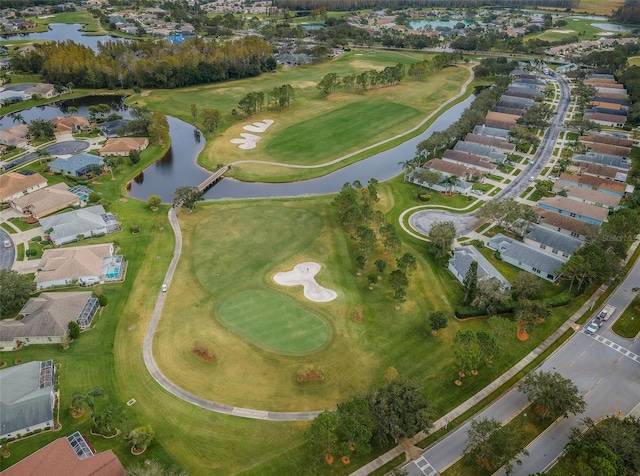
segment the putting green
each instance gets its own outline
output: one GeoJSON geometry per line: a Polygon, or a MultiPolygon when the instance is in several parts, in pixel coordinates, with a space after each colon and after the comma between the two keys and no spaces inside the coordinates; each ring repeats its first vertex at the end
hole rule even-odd
{"type": "Polygon", "coordinates": [[[223,324],[237,333],[245,339],[258,346],[267,350],[286,355],[303,355],[315,352],[326,346],[331,336],[331,328],[322,318],[291,299],[272,291],[260,290],[253,289],[240,292],[231,296],[222,302],[216,314],[223,324]]]}

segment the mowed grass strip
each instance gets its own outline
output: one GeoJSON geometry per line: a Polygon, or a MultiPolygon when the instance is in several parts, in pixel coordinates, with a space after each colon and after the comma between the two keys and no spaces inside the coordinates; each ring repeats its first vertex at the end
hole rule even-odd
{"type": "Polygon", "coordinates": [[[247,340],[261,347],[271,351],[287,355],[301,355],[315,352],[324,346],[328,341],[331,333],[328,325],[322,318],[290,299],[271,291],[253,289],[243,291],[228,298],[220,306],[217,315],[221,321],[247,340]]]}
{"type": "Polygon", "coordinates": [[[287,127],[270,141],[266,147],[268,155],[279,158],[280,162],[305,165],[314,164],[328,157],[337,156],[356,148],[364,143],[372,143],[391,128],[421,116],[420,110],[404,105],[386,101],[369,101],[349,104],[338,109],[287,127]]]}

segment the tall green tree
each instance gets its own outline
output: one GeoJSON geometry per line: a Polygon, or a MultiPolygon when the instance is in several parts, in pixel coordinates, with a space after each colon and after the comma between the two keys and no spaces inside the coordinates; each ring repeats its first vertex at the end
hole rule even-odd
{"type": "Polygon", "coordinates": [[[446,328],[448,324],[448,320],[446,315],[444,311],[438,310],[440,311],[435,311],[430,313],[428,318],[430,327],[435,335],[439,330],[446,328]]]}
{"type": "Polygon", "coordinates": [[[463,303],[466,305],[470,304],[475,298],[477,294],[478,276],[477,269],[478,271],[478,261],[473,260],[470,265],[466,273],[463,281],[463,285],[465,292],[463,303]]]}
{"type": "Polygon", "coordinates": [[[195,208],[195,204],[199,201],[204,200],[203,194],[197,187],[187,186],[182,186],[175,189],[174,194],[174,206],[180,206],[192,210],[195,208]]]}
{"type": "Polygon", "coordinates": [[[410,437],[421,431],[429,429],[432,425],[432,411],[421,390],[417,385],[410,381],[400,378],[389,382],[385,385],[371,392],[368,398],[370,409],[376,420],[376,436],[380,442],[386,442],[392,439],[396,441],[404,437],[410,437]]]}
{"type": "Polygon", "coordinates": [[[543,418],[555,419],[561,416],[567,418],[570,414],[576,414],[583,413],[586,407],[586,404],[577,387],[571,380],[564,377],[560,374],[556,372],[548,372],[540,371],[530,373],[522,380],[518,386],[518,390],[526,394],[529,401],[536,406],[536,410],[543,418]]]}
{"type": "Polygon", "coordinates": [[[454,240],[456,233],[456,229],[453,221],[445,221],[441,222],[437,222],[432,224],[429,234],[429,237],[431,241],[431,248],[437,258],[442,258],[448,253],[454,240]]]}
{"type": "Polygon", "coordinates": [[[208,132],[212,132],[216,131],[219,127],[221,122],[222,115],[218,110],[210,108],[204,108],[202,111],[202,118],[203,124],[208,132]]]}
{"type": "Polygon", "coordinates": [[[22,275],[15,271],[3,268],[0,272],[0,314],[4,314],[11,310],[19,310],[26,302],[29,298],[30,294],[35,291],[36,287],[35,283],[32,278],[26,275],[22,275]]]}
{"type": "Polygon", "coordinates": [[[513,464],[522,465],[519,455],[528,455],[521,437],[515,428],[507,426],[502,427],[500,422],[494,418],[473,419],[467,432],[467,441],[463,454],[469,454],[480,467],[492,473],[504,466],[507,475],[513,471],[513,464]]]}
{"type": "Polygon", "coordinates": [[[126,438],[132,445],[134,451],[138,451],[146,449],[153,440],[155,436],[155,432],[151,425],[146,425],[137,427],[130,431],[126,438]]]}
{"type": "Polygon", "coordinates": [[[323,457],[324,455],[336,453],[340,448],[339,443],[338,428],[340,419],[337,413],[333,411],[326,410],[319,414],[313,421],[311,425],[304,435],[307,445],[316,453],[318,457],[323,457]]]}
{"type": "Polygon", "coordinates": [[[51,140],[55,137],[54,130],[55,130],[54,126],[50,121],[43,119],[33,119],[29,124],[27,130],[28,136],[33,140],[51,140]]]}
{"type": "Polygon", "coordinates": [[[401,257],[396,260],[397,268],[405,272],[408,277],[417,269],[417,261],[414,255],[409,252],[405,252],[401,257]]]}

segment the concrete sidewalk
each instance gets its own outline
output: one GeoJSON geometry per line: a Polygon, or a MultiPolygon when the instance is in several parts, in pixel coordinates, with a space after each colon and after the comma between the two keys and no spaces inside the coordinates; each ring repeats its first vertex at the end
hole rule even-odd
{"type": "MultiPolygon", "coordinates": [[[[573,315],[543,342],[509,370],[503,374],[482,390],[436,421],[429,433],[421,432],[414,436],[410,441],[415,444],[424,439],[430,434],[439,430],[487,397],[523,369],[561,337],[564,332],[573,327],[580,329],[575,323],[607,289],[609,285],[601,285],[573,315]]],[[[395,458],[406,450],[406,445],[400,444],[352,473],[351,476],[366,476],[395,458]]],[[[408,457],[407,461],[413,459],[408,457]]],[[[633,244],[637,246],[637,242],[633,244]]]]}

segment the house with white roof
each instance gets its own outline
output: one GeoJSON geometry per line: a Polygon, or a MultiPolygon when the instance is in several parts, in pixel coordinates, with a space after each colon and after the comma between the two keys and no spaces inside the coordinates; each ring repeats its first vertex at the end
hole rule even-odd
{"type": "Polygon", "coordinates": [[[59,246],[68,243],[78,241],[78,236],[87,237],[114,232],[120,229],[117,221],[112,213],[107,213],[104,209],[102,205],[96,205],[87,208],[76,210],[61,214],[58,214],[41,219],[40,223],[45,233],[55,245],[59,246]]]}
{"type": "Polygon", "coordinates": [[[478,263],[477,274],[478,281],[490,279],[493,280],[498,280],[501,284],[503,290],[507,290],[511,288],[511,284],[473,245],[456,247],[453,253],[453,257],[449,260],[448,269],[460,282],[464,284],[464,280],[471,265],[474,261],[478,263]]]}
{"type": "Polygon", "coordinates": [[[579,239],[548,228],[537,224],[532,224],[529,232],[524,237],[524,243],[537,248],[547,253],[555,256],[564,261],[568,260],[575,251],[582,246],[583,242],[579,239]]]}
{"type": "Polygon", "coordinates": [[[498,252],[502,260],[524,270],[551,282],[555,282],[561,275],[561,267],[564,261],[535,248],[501,234],[497,234],[489,240],[488,247],[498,252]]]}

